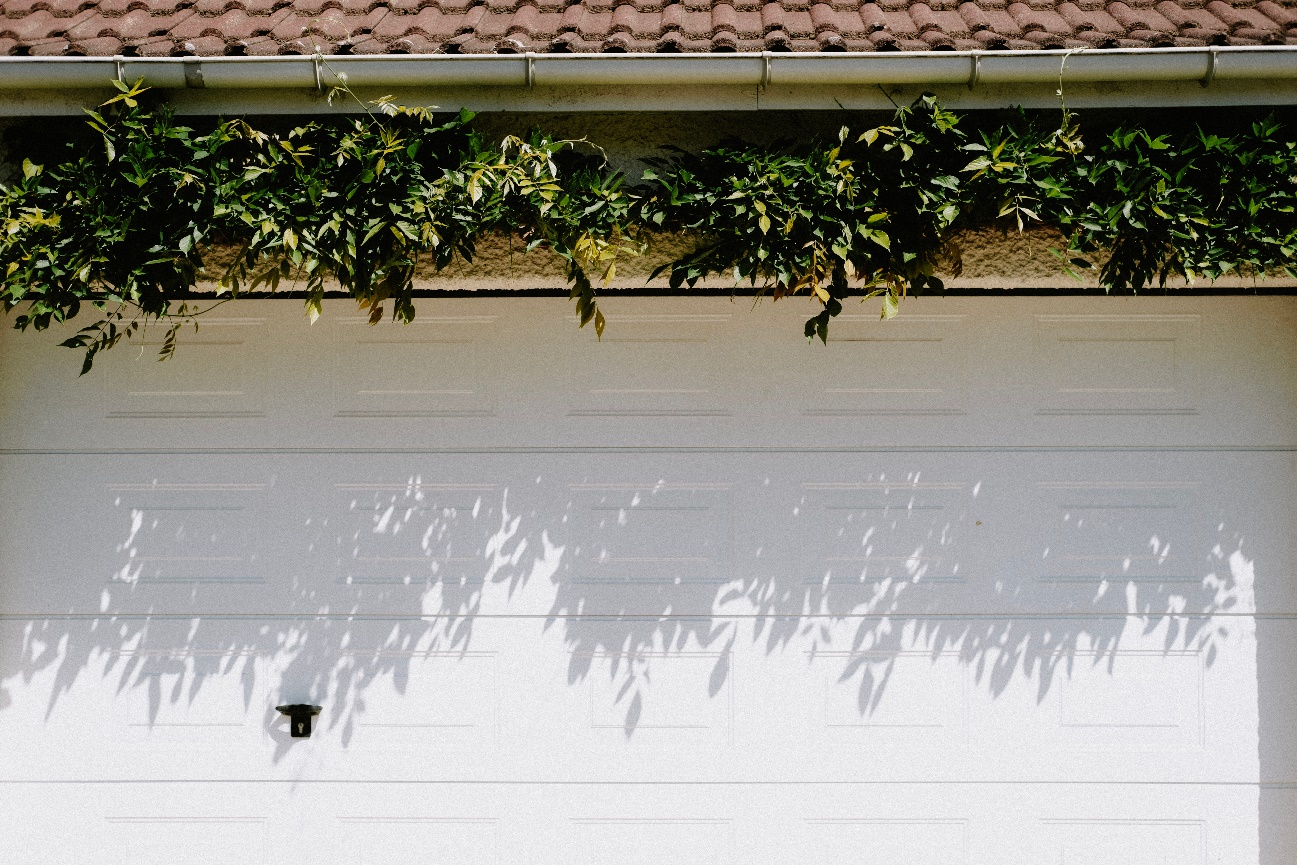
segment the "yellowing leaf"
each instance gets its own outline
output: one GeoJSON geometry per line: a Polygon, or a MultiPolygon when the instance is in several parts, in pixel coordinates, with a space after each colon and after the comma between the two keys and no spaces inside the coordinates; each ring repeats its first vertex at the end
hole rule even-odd
{"type": "Polygon", "coordinates": [[[883,296],[880,319],[884,320],[894,318],[899,311],[899,297],[890,291],[883,296]]]}

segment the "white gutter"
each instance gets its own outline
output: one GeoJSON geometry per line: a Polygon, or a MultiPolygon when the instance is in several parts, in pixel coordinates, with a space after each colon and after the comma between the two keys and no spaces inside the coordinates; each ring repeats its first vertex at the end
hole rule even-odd
{"type": "MultiPolygon", "coordinates": [[[[78,91],[102,92],[112,79],[142,80],[151,87],[199,96],[200,102],[267,104],[268,92],[297,99],[327,90],[342,78],[356,91],[476,92],[513,92],[506,102],[549,104],[549,110],[581,107],[563,102],[563,91],[611,92],[623,87],[640,93],[650,102],[670,101],[663,88],[684,88],[698,94],[729,88],[750,94],[757,103],[766,92],[781,96],[776,103],[824,88],[916,87],[937,89],[955,87],[1053,95],[1061,80],[1065,88],[1093,85],[1129,85],[1144,96],[1143,104],[1182,104],[1183,96],[1159,102],[1158,93],[1204,93],[1182,87],[1248,82],[1273,95],[1259,101],[1296,102],[1297,67],[1297,46],[869,53],[416,55],[131,58],[119,57],[0,58],[0,112],[38,114],[43,103],[67,102],[78,91]],[[212,91],[231,91],[216,102],[212,91]],[[519,90],[535,92],[533,97],[519,97],[519,90]]],[[[652,109],[652,105],[626,104],[622,110],[652,109]]]]}
{"type": "Polygon", "coordinates": [[[1297,46],[944,52],[699,54],[623,54],[411,55],[133,58],[121,57],[0,57],[0,90],[101,87],[114,78],[132,81],[141,78],[152,87],[233,89],[329,87],[343,73],[352,87],[481,86],[727,85],[1041,83],[1108,81],[1188,81],[1279,78],[1297,81],[1297,46]]]}

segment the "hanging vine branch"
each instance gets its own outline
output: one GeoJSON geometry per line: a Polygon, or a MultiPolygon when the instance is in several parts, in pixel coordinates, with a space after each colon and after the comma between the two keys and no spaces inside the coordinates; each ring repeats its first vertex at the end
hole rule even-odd
{"type": "Polygon", "coordinates": [[[1070,113],[1051,126],[1021,113],[1000,127],[969,132],[930,96],[898,110],[891,123],[863,130],[843,128],[835,141],[773,147],[733,144],[656,159],[634,186],[610,168],[594,146],[534,132],[493,144],[473,130],[471,112],[445,117],[380,100],[358,118],[313,121],[285,132],[262,132],[243,120],[218,121],[205,133],[181,124],[141,86],[114,82],[119,94],[88,117],[86,131],[61,158],[39,162],[40,152],[18,153],[22,176],[0,190],[0,301],[18,328],[40,330],[77,318],[88,305],[99,315],[63,345],[84,350],[83,374],[100,352],[155,326],[165,328],[161,357],[174,353],[180,327],[195,325],[209,308],[253,289],[305,288],[308,315],[318,317],[330,279],[367,311],[371,321],[414,319],[413,277],[421,261],[441,270],[458,260],[471,261],[483,234],[505,232],[562,257],[580,321],[604,332],[595,286],[612,282],[621,256],[639,254],[653,231],[691,231],[699,242],[694,250],[659,269],[676,289],[724,274],[777,298],[802,292],[821,304],[804,333],[827,341],[829,323],[849,297],[880,298],[883,318],[894,316],[908,292],[943,289],[939,268],[958,274],[957,231],[992,224],[1020,230],[1031,222],[1060,229],[1068,242],[1058,253],[1066,270],[1094,269],[1104,290],[1135,290],[1171,279],[1297,272],[1297,147],[1290,132],[1268,118],[1237,134],[1156,135],[1144,129],[1117,129],[1088,150],[1070,113]],[[205,269],[204,253],[216,244],[239,250],[220,274],[205,269]],[[218,280],[217,298],[204,305],[188,300],[200,279],[218,280]]]}

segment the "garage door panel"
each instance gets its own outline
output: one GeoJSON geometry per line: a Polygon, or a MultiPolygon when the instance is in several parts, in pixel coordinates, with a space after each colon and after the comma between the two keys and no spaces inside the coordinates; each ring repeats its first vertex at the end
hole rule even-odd
{"type": "Polygon", "coordinates": [[[435,434],[437,418],[493,418],[498,408],[501,355],[490,347],[498,321],[496,315],[427,315],[406,326],[389,321],[370,326],[367,317],[339,316],[332,320],[336,345],[333,384],[334,416],[344,425],[357,427],[362,433],[382,441],[391,437],[393,420],[404,440],[424,441],[435,434]],[[426,423],[403,424],[399,421],[422,420],[426,423]]]}
{"type": "MultiPolygon", "coordinates": [[[[265,418],[267,406],[267,356],[270,351],[267,321],[265,317],[228,317],[204,318],[202,330],[185,334],[183,347],[166,363],[157,362],[162,340],[146,338],[141,350],[106,353],[99,358],[103,394],[100,409],[106,419],[144,421],[191,420],[195,421],[250,420],[265,418]]],[[[203,424],[193,424],[193,429],[202,429],[203,424]]]]}
{"type": "Polygon", "coordinates": [[[31,743],[56,734],[84,744],[95,756],[88,763],[77,749],[7,762],[7,777],[241,777],[250,772],[291,773],[331,752],[323,777],[363,779],[368,765],[389,778],[418,779],[430,771],[484,781],[503,773],[532,777],[718,780],[733,775],[765,780],[940,779],[954,775],[1040,781],[1062,771],[1071,779],[1115,780],[1132,773],[1154,779],[1245,778],[1256,771],[1256,683],[1249,676],[1255,645],[1234,619],[1205,623],[1197,632],[1214,636],[1209,646],[1136,618],[1122,622],[1113,644],[1095,648],[1097,627],[1067,619],[841,622],[806,620],[786,644],[771,643],[752,620],[417,620],[282,619],[272,632],[257,618],[6,624],[6,639],[29,680],[6,678],[12,736],[31,743]],[[275,704],[308,700],[326,706],[310,742],[291,742],[275,704]],[[746,764],[753,747],[770,751],[758,764],[746,764]],[[112,639],[135,647],[109,651],[112,639]]]}
{"type": "Polygon", "coordinates": [[[173,457],[170,465],[147,468],[141,460],[134,471],[108,471],[88,524],[92,531],[72,543],[80,550],[83,573],[81,608],[126,612],[272,609],[282,603],[292,584],[283,578],[284,523],[274,510],[281,496],[274,490],[275,476],[260,473],[223,471],[210,465],[197,468],[173,457]]]}
{"type": "Polygon", "coordinates": [[[107,488],[109,503],[102,523],[112,526],[108,541],[113,540],[114,566],[109,576],[114,582],[144,586],[159,585],[253,585],[267,582],[258,554],[260,529],[264,524],[265,483],[136,483],[109,484],[107,488]]]}
{"type": "Polygon", "coordinates": [[[920,314],[907,317],[901,327],[893,327],[874,316],[843,314],[836,319],[825,349],[800,359],[801,413],[832,430],[835,418],[844,431],[854,424],[849,419],[890,417],[927,419],[967,415],[965,376],[971,336],[963,315],[920,314]]]}
{"type": "MultiPolygon", "coordinates": [[[[707,730],[706,740],[728,744],[735,719],[729,672],[732,663],[727,653],[680,652],[652,657],[623,658],[621,663],[637,668],[620,675],[608,656],[596,658],[607,671],[593,671],[589,678],[591,689],[591,728],[595,730],[617,730],[628,736],[643,730],[699,731],[671,736],[697,742],[707,730]]],[[[574,659],[579,668],[586,659],[574,659]]]]}
{"type": "MultiPolygon", "coordinates": [[[[1223,709],[1251,691],[1245,686],[1232,685],[1219,670],[1208,672],[1203,652],[1193,650],[1163,651],[1119,648],[1104,654],[1077,652],[1060,661],[1051,675],[1049,690],[1039,688],[1030,726],[1039,738],[1034,751],[1057,760],[1073,752],[1094,753],[1159,754],[1184,762],[1207,750],[1233,764],[1241,774],[1254,764],[1248,751],[1236,747],[1229,733],[1242,718],[1223,709]]],[[[987,718],[986,730],[994,727],[998,719],[987,718]]]]}
{"type": "Polygon", "coordinates": [[[912,298],[904,315],[887,323],[845,319],[830,346],[807,346],[799,335],[804,309],[780,303],[740,315],[728,298],[692,298],[689,311],[658,298],[610,299],[610,326],[601,343],[575,333],[566,299],[440,299],[409,327],[326,321],[310,328],[295,301],[258,301],[257,314],[184,335],[175,361],[157,365],[148,352],[107,353],[87,378],[74,384],[76,358],[38,334],[6,338],[6,369],[24,372],[5,384],[8,404],[33,416],[2,431],[6,447],[75,448],[206,446],[443,446],[603,445],[610,441],[690,447],[718,437],[742,445],[852,446],[906,441],[926,445],[1221,445],[1297,443],[1294,385],[1284,373],[1292,315],[1283,298],[1107,298],[1100,314],[1090,299],[1007,299],[995,310],[975,298],[912,298]],[[202,383],[183,385],[185,364],[205,376],[202,383]],[[81,423],[88,406],[99,423],[81,423]],[[109,411],[130,414],[108,423],[109,411]]]}
{"type": "Polygon", "coordinates": [[[11,582],[2,590],[8,611],[143,612],[267,612],[287,602],[294,612],[347,609],[376,613],[547,613],[707,615],[753,611],[772,615],[973,612],[1205,614],[1220,611],[1285,610],[1296,591],[1283,575],[1297,573],[1292,538],[1266,500],[1294,477],[1287,461],[1207,459],[1197,455],[1074,455],[1063,473],[1052,456],[1033,455],[827,456],[717,454],[704,471],[656,458],[530,456],[522,468],[508,458],[267,456],[253,472],[235,455],[142,457],[5,457],[10,498],[0,505],[10,567],[41,578],[11,582]]]}
{"type": "Polygon", "coordinates": [[[297,527],[284,523],[274,469],[249,469],[234,459],[166,456],[150,460],[132,456],[110,461],[97,457],[70,455],[35,458],[5,457],[9,497],[0,507],[0,524],[9,530],[8,566],[26,578],[9,581],[0,601],[5,612],[87,613],[180,610],[196,612],[250,606],[267,609],[281,601],[290,580],[285,580],[284,553],[291,555],[297,527]]]}
{"type": "MultiPolygon", "coordinates": [[[[178,347],[169,360],[159,363],[160,339],[146,338],[140,347],[101,355],[89,376],[101,391],[92,409],[93,428],[75,436],[99,438],[101,446],[119,446],[123,443],[163,446],[181,440],[188,446],[215,446],[264,440],[273,428],[271,417],[279,403],[275,378],[279,364],[272,343],[283,325],[264,317],[224,317],[205,319],[199,332],[180,333],[178,347]]],[[[69,422],[80,412],[70,405],[69,422]]],[[[66,365],[70,352],[59,360],[66,365]]]]}
{"type": "Polygon", "coordinates": [[[346,586],[409,586],[420,590],[437,584],[446,587],[480,585],[488,579],[488,547],[505,519],[500,486],[489,482],[466,483],[442,482],[419,473],[402,482],[338,483],[334,485],[332,517],[323,522],[337,540],[335,581],[346,586]]]}
{"type": "Polygon", "coordinates": [[[101,723],[115,729],[123,745],[146,752],[154,745],[164,750],[196,747],[248,749],[262,746],[266,690],[266,657],[248,649],[154,649],[127,650],[105,659],[104,678],[116,680],[116,695],[101,723]]]}
{"type": "MultiPolygon", "coordinates": [[[[493,651],[407,651],[383,649],[346,652],[340,665],[360,673],[353,676],[342,736],[348,747],[364,753],[384,752],[391,754],[452,749],[495,749],[498,745],[498,653],[493,651]],[[362,671],[376,663],[390,668],[390,674],[374,675],[370,682],[362,671]]],[[[329,724],[337,726],[336,714],[329,724]]]]}
{"type": "Polygon", "coordinates": [[[828,742],[887,749],[923,747],[941,750],[962,750],[968,746],[970,713],[968,669],[956,652],[905,650],[892,653],[816,653],[813,669],[823,677],[824,698],[821,717],[815,719],[823,729],[828,742]]]}
{"type": "Polygon", "coordinates": [[[886,582],[961,584],[966,581],[969,569],[964,557],[968,542],[959,543],[968,530],[968,505],[972,502],[966,483],[919,481],[920,472],[912,473],[913,480],[854,482],[847,481],[814,482],[802,483],[806,529],[800,533],[803,545],[800,558],[805,562],[804,578],[809,585],[855,587],[867,584],[877,587],[886,582]]]}
{"type": "Polygon", "coordinates": [[[1035,343],[1038,390],[1034,397],[1038,415],[1105,415],[1128,416],[1197,414],[1201,319],[1200,314],[1137,313],[1115,314],[1036,314],[1035,343]]]}
{"type": "Polygon", "coordinates": [[[723,584],[731,580],[733,552],[733,513],[731,484],[664,480],[645,483],[583,483],[569,485],[573,512],[571,570],[562,577],[564,582],[601,586],[649,583],[657,585],[723,584]]]}
{"type": "MultiPolygon", "coordinates": [[[[1237,734],[1250,723],[1237,707],[1255,695],[1255,685],[1243,677],[1254,649],[1245,635],[1209,647],[1166,649],[1166,629],[1144,635],[1144,622],[1131,620],[1114,630],[1115,644],[1099,652],[1084,646],[1095,638],[1083,624],[1062,620],[912,624],[914,634],[923,631],[923,638],[854,654],[818,649],[802,674],[807,736],[827,747],[860,748],[915,771],[920,764],[935,774],[953,765],[1039,777],[1051,767],[1067,766],[1068,777],[1105,777],[1135,766],[1155,774],[1172,765],[1191,774],[1204,753],[1242,778],[1255,767],[1254,738],[1237,734]],[[1019,730],[1022,736],[1005,742],[1004,729],[1019,730]]],[[[762,668],[763,680],[775,677],[769,666],[762,668]]],[[[740,656],[736,664],[761,664],[740,656]]],[[[746,703],[740,705],[739,718],[745,717],[746,703]]],[[[773,699],[764,693],[752,702],[773,699]]]]}
{"type": "Polygon", "coordinates": [[[1038,481],[1039,543],[1043,544],[1040,581],[1061,584],[1117,582],[1138,583],[1201,583],[1201,566],[1206,558],[1199,533],[1203,525],[1196,506],[1197,484],[1181,482],[1097,481],[1038,481]]]}
{"type": "Polygon", "coordinates": [[[735,412],[735,390],[729,386],[732,362],[725,351],[728,336],[735,328],[732,314],[672,314],[620,311],[626,305],[613,303],[609,315],[608,329],[600,339],[585,335],[577,339],[566,395],[566,418],[592,431],[615,434],[636,429],[669,429],[673,418],[731,418],[735,412]]]}
{"type": "MultiPolygon", "coordinates": [[[[535,802],[534,788],[492,784],[485,789],[432,783],[393,788],[372,784],[276,786],[248,797],[239,810],[211,806],[215,787],[188,788],[179,785],[123,786],[104,819],[93,814],[102,807],[93,793],[82,803],[74,790],[32,790],[35,837],[95,838],[83,852],[111,862],[123,862],[130,849],[141,855],[182,827],[211,842],[228,837],[230,849],[253,848],[266,862],[306,856],[313,861],[401,861],[403,855],[430,862],[621,862],[654,855],[713,862],[785,862],[809,854],[862,863],[876,861],[882,853],[903,852],[907,860],[974,865],[1089,862],[1173,862],[1256,861],[1255,799],[1234,791],[1148,786],[1135,791],[1064,784],[1044,791],[1006,791],[994,785],[970,785],[942,794],[915,785],[755,788],[742,785],[676,789],[640,785],[559,789],[543,808],[535,802]]],[[[75,862],[72,857],[15,861],[75,862]]],[[[184,852],[187,839],[180,838],[171,849],[184,852]]]]}
{"type": "MultiPolygon", "coordinates": [[[[794,459],[719,457],[702,480],[592,484],[563,457],[531,460],[532,477],[480,462],[475,468],[444,458],[404,459],[404,469],[333,471],[345,459],[273,457],[261,472],[229,471],[238,458],[218,456],[199,469],[186,457],[118,458],[111,470],[80,458],[9,458],[12,497],[0,509],[10,533],[10,567],[42,578],[11,582],[4,590],[9,611],[254,612],[290,602],[293,612],[347,609],[387,614],[535,613],[707,615],[756,611],[773,615],[895,613],[1036,612],[1191,614],[1252,611],[1257,573],[1275,576],[1262,582],[1260,597],[1278,612],[1289,602],[1293,550],[1276,514],[1258,503],[1292,476],[1285,468],[1226,461],[1212,466],[1193,456],[1151,457],[1081,457],[1070,474],[1032,469],[1043,457],[983,459],[975,480],[883,482],[853,479],[894,475],[869,458],[852,457],[830,472],[794,459]],[[86,524],[87,531],[44,535],[33,525],[86,524]]],[[[923,477],[971,478],[967,456],[907,461],[923,477]]],[[[662,479],[657,466],[621,475],[662,479]]]]}
{"type": "Polygon", "coordinates": [[[173,843],[172,850],[185,851],[191,837],[232,841],[228,849],[261,854],[250,861],[281,861],[295,856],[318,861],[396,861],[412,853],[421,861],[558,863],[602,855],[645,856],[656,850],[678,858],[714,857],[721,862],[783,862],[831,853],[849,862],[876,862],[875,852],[899,848],[914,860],[974,865],[1089,862],[1086,852],[1112,863],[1257,861],[1256,795],[1208,787],[1139,786],[1136,790],[1068,783],[1035,790],[1008,790],[999,785],[971,784],[940,792],[917,785],[800,785],[796,788],[740,785],[708,785],[684,789],[647,785],[570,785],[538,803],[531,785],[371,784],[264,785],[234,807],[218,802],[220,785],[121,785],[110,800],[100,790],[75,791],[65,784],[24,789],[31,816],[6,828],[6,838],[17,841],[15,862],[72,863],[92,858],[120,864],[132,848],[142,855],[181,826],[191,833],[173,843]],[[49,838],[67,839],[51,852],[49,838]]]}

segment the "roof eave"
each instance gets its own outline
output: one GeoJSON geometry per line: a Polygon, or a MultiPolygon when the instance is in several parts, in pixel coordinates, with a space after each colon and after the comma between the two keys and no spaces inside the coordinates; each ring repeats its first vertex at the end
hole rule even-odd
{"type": "Polygon", "coordinates": [[[126,57],[0,58],[0,116],[70,114],[103,101],[113,79],[136,80],[165,91],[181,113],[313,113],[359,111],[358,100],[325,101],[326,92],[343,81],[364,99],[389,94],[401,102],[480,110],[537,111],[657,111],[882,108],[930,90],[953,108],[1056,107],[1060,89],[1068,104],[1077,107],[1130,107],[1297,104],[1297,46],[1252,47],[871,53],[414,55],[130,58],[126,57]]]}

